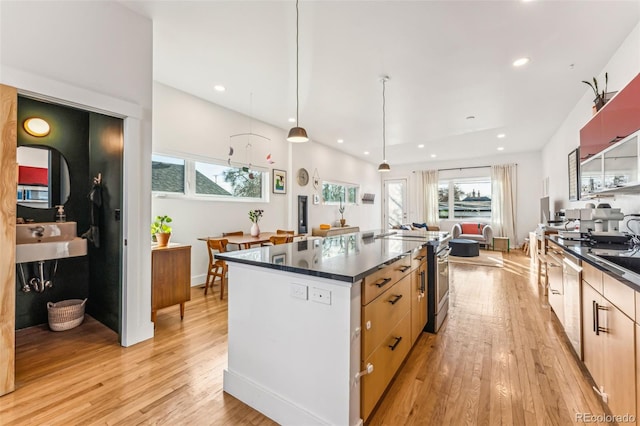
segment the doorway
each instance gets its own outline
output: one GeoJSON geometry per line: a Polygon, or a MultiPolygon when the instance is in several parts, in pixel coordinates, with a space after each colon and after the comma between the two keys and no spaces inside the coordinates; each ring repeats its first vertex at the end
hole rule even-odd
{"type": "Polygon", "coordinates": [[[395,179],[385,180],[383,183],[384,187],[383,208],[383,229],[389,228],[406,223],[408,217],[407,210],[407,178],[401,178],[399,179],[395,179]]]}

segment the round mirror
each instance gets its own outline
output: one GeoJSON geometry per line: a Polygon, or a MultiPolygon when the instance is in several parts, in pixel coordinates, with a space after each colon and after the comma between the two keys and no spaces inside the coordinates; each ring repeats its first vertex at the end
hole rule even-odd
{"type": "Polygon", "coordinates": [[[51,147],[35,146],[18,146],[17,151],[18,172],[17,203],[21,206],[46,209],[65,204],[69,197],[70,191],[70,182],[68,164],[60,152],[51,147]]]}

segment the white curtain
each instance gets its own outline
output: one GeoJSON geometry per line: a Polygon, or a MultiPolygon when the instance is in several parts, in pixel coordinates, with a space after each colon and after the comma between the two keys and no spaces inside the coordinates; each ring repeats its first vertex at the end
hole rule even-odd
{"type": "Polygon", "coordinates": [[[505,165],[497,165],[491,166],[491,174],[492,196],[491,195],[492,224],[494,235],[508,237],[512,246],[517,246],[516,231],[517,164],[507,164],[505,165]]]}
{"type": "Polygon", "coordinates": [[[423,211],[425,220],[428,225],[438,225],[439,221],[438,194],[438,170],[429,170],[427,171],[422,171],[422,187],[424,196],[423,205],[423,211]]]}

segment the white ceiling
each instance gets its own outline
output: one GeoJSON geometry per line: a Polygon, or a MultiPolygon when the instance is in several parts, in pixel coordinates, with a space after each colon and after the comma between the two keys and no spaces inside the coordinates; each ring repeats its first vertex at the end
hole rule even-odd
{"type": "MultiPolygon", "coordinates": [[[[300,82],[300,125],[306,129],[311,139],[377,164],[382,160],[382,74],[391,76],[386,89],[387,159],[392,166],[434,160],[429,156],[436,153],[438,161],[493,155],[501,145],[506,153],[538,150],[546,143],[578,100],[590,89],[580,82],[597,75],[640,18],[640,4],[637,0],[547,1],[306,1],[300,1],[300,82]],[[516,57],[531,57],[531,63],[519,69],[511,65],[516,57]],[[501,140],[495,136],[501,132],[507,135],[501,140]]],[[[295,1],[142,1],[123,2],[137,12],[154,19],[154,79],[194,95],[285,129],[292,126],[286,119],[295,116],[295,1]],[[227,87],[224,93],[213,90],[217,83],[227,87]]]]}

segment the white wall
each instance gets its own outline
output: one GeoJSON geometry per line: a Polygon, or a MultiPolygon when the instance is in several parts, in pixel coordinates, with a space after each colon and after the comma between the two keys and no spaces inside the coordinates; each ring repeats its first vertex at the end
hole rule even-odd
{"type": "MultiPolygon", "coordinates": [[[[541,152],[532,152],[496,155],[490,157],[453,161],[436,161],[404,166],[392,166],[392,170],[384,179],[407,177],[408,181],[409,205],[409,218],[407,222],[425,222],[421,207],[417,205],[416,197],[411,195],[415,193],[417,174],[413,171],[486,166],[517,163],[517,214],[516,220],[517,242],[511,242],[512,247],[522,243],[523,239],[527,237],[529,232],[535,229],[539,220],[539,200],[542,195],[541,158],[541,152]]],[[[438,175],[440,179],[476,177],[490,176],[490,168],[479,168],[441,171],[438,175]]],[[[439,225],[443,231],[450,231],[454,223],[459,222],[458,220],[440,220],[439,225]]],[[[515,145],[518,141],[511,141],[515,145]]]]}
{"type": "Polygon", "coordinates": [[[123,328],[121,338],[122,344],[127,346],[153,336],[153,325],[150,321],[150,247],[148,240],[150,207],[151,163],[150,165],[152,86],[152,24],[149,19],[139,16],[117,2],[37,1],[0,1],[0,82],[18,88],[19,93],[30,93],[42,98],[82,108],[124,117],[124,173],[123,236],[127,241],[124,257],[123,328]]]}
{"type": "MultiPolygon", "coordinates": [[[[374,166],[316,143],[292,144],[286,141],[287,130],[278,128],[201,99],[158,82],[154,82],[153,121],[153,152],[178,155],[196,159],[227,161],[230,144],[234,147],[233,161],[245,163],[249,161],[245,147],[249,140],[243,137],[230,139],[230,135],[251,132],[268,137],[270,141],[252,137],[251,163],[270,170],[278,169],[287,171],[287,194],[274,194],[269,190],[269,199],[267,203],[217,201],[202,199],[187,199],[179,197],[152,198],[152,215],[170,215],[173,219],[172,241],[192,245],[192,285],[201,284],[205,280],[208,258],[205,243],[197,237],[220,236],[223,232],[241,230],[249,233],[251,223],[248,217],[249,210],[258,208],[266,210],[259,224],[262,230],[273,231],[279,228],[297,230],[297,195],[309,195],[309,226],[317,226],[321,223],[332,223],[340,217],[336,206],[312,205],[313,186],[311,182],[306,187],[300,187],[296,180],[297,169],[306,167],[312,177],[315,167],[320,171],[320,178],[340,182],[362,184],[362,191],[376,193],[379,201],[380,179],[374,166]],[[266,160],[266,154],[270,154],[275,164],[269,165],[266,160]]],[[[364,230],[379,227],[380,220],[379,211],[374,205],[348,206],[345,215],[349,224],[358,225],[364,230]]]]}
{"type": "MultiPolygon", "coordinates": [[[[542,150],[543,177],[549,177],[549,187],[550,205],[552,213],[567,208],[577,208],[584,207],[587,202],[599,202],[592,200],[588,200],[572,202],[568,202],[568,182],[567,159],[568,154],[580,145],[579,130],[592,118],[593,92],[585,85],[585,94],[578,102],[568,115],[563,123],[542,150]]],[[[608,87],[610,91],[620,90],[640,72],[640,24],[638,24],[603,68],[600,75],[595,77],[600,81],[604,81],[604,73],[608,72],[609,80],[608,87]]],[[[620,207],[625,214],[640,212],[640,196],[634,195],[618,195],[614,199],[608,198],[601,201],[610,203],[614,207],[620,207]]],[[[592,76],[576,76],[577,80],[589,80],[592,76]]]]}
{"type": "Polygon", "coordinates": [[[360,186],[358,205],[347,205],[343,216],[347,221],[347,225],[359,226],[361,230],[370,230],[380,228],[381,220],[381,178],[376,166],[321,144],[293,144],[293,163],[294,174],[302,167],[308,170],[311,177],[308,185],[301,187],[295,182],[294,187],[294,199],[297,203],[297,195],[308,195],[309,207],[308,211],[310,228],[317,227],[321,224],[331,224],[333,227],[340,218],[340,214],[336,205],[322,205],[321,187],[317,190],[313,187],[312,178],[316,172],[320,179],[333,182],[355,184],[360,186]],[[362,204],[361,199],[363,193],[371,193],[376,194],[374,204],[362,204]],[[318,194],[321,204],[313,205],[313,194],[318,194]]]}

